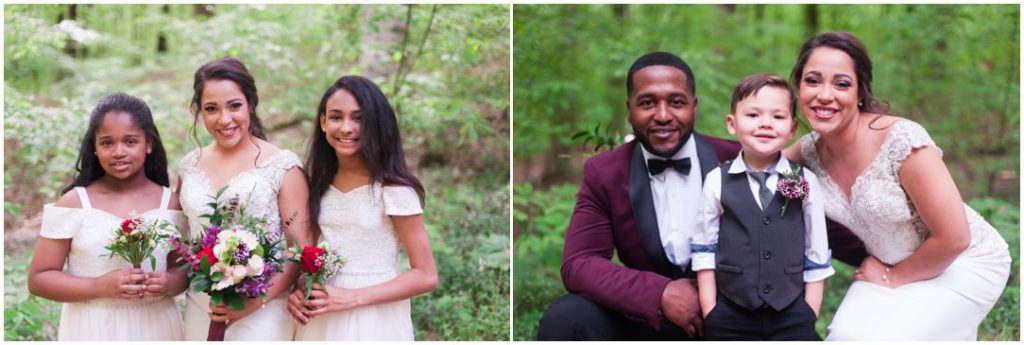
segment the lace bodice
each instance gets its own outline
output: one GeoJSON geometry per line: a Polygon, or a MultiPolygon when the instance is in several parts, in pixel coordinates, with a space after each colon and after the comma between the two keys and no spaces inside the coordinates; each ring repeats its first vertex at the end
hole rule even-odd
{"type": "MultiPolygon", "coordinates": [[[[82,201],[82,208],[73,208],[59,207],[52,204],[44,205],[42,225],[40,233],[41,237],[53,239],[71,239],[71,246],[67,261],[67,273],[79,277],[97,277],[118,269],[131,269],[132,265],[122,258],[116,256],[109,258],[109,251],[104,248],[113,234],[119,229],[123,219],[106,211],[92,207],[84,188],[78,187],[76,191],[82,201]]],[[[185,215],[180,211],[167,209],[170,191],[166,186],[164,190],[165,195],[160,208],[149,210],[135,215],[147,220],[160,219],[167,221],[181,229],[185,226],[185,215]]],[[[156,271],[166,271],[167,250],[159,247],[152,253],[156,259],[156,271]]],[[[152,271],[149,260],[145,260],[142,265],[142,270],[152,271]]]]}
{"type": "MultiPolygon", "coordinates": [[[[821,183],[827,216],[847,227],[864,242],[868,253],[888,264],[896,264],[911,255],[932,232],[924,223],[902,187],[899,178],[900,165],[915,149],[926,146],[938,148],[922,126],[909,120],[898,120],[893,124],[882,145],[879,153],[866,169],[855,180],[850,193],[850,199],[846,200],[842,191],[823,168],[815,148],[820,135],[814,131],[801,138],[801,151],[806,166],[816,173],[821,183]]],[[[976,255],[1006,249],[1007,245],[995,229],[976,212],[968,206],[964,205],[971,233],[971,245],[963,255],[976,255]]]]}
{"type": "Polygon", "coordinates": [[[330,244],[347,262],[342,269],[342,274],[378,274],[396,270],[396,263],[400,242],[390,216],[400,216],[421,214],[422,210],[418,196],[411,187],[382,187],[376,184],[361,186],[344,194],[331,185],[322,199],[320,215],[318,219],[324,237],[330,244]]]}
{"type": "MultiPolygon", "coordinates": [[[[284,175],[290,168],[302,165],[297,156],[289,150],[283,150],[274,156],[266,159],[255,167],[244,171],[231,178],[219,201],[225,203],[236,194],[240,196],[240,205],[245,208],[246,214],[265,218],[268,222],[268,236],[277,239],[281,238],[281,217],[278,205],[278,194],[281,188],[284,175]]],[[[207,220],[198,216],[212,212],[209,204],[216,193],[208,177],[198,168],[199,150],[194,150],[183,158],[180,164],[179,173],[181,181],[180,202],[187,218],[191,237],[197,236],[202,230],[202,226],[207,224],[207,220]]]]}

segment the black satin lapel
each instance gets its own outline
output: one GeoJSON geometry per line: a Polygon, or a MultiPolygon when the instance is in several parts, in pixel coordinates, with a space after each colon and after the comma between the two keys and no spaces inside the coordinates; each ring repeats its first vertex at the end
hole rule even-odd
{"type": "Polygon", "coordinates": [[[640,242],[655,271],[661,274],[674,279],[681,277],[684,273],[680,268],[669,262],[661,241],[650,185],[650,180],[640,144],[636,144],[631,157],[629,175],[629,196],[640,242]]]}
{"type": "Polygon", "coordinates": [[[710,142],[701,135],[695,132],[692,134],[694,135],[698,159],[701,165],[701,172],[702,176],[701,181],[705,180],[707,174],[712,170],[719,165],[719,161],[714,149],[710,142]]]}

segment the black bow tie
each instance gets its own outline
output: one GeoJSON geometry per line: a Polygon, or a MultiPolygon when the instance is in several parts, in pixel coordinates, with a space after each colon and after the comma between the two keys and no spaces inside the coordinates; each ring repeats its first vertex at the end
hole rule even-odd
{"type": "Polygon", "coordinates": [[[647,163],[651,176],[660,174],[670,167],[685,175],[689,173],[691,166],[691,162],[689,157],[675,160],[648,159],[647,163]]]}

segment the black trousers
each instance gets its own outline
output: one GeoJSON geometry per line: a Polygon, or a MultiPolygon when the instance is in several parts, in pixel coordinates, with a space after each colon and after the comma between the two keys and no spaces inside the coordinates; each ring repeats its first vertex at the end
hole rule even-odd
{"type": "Polygon", "coordinates": [[[550,305],[543,315],[539,325],[537,340],[546,341],[610,340],[661,340],[691,340],[684,330],[666,319],[662,318],[659,330],[655,330],[642,319],[628,318],[621,313],[603,307],[579,295],[570,293],[558,299],[550,305]]]}
{"type": "Polygon", "coordinates": [[[804,299],[802,294],[787,307],[778,311],[766,305],[756,310],[747,309],[718,294],[716,305],[703,321],[706,340],[772,341],[782,341],[793,340],[816,341],[822,340],[815,330],[816,315],[804,299]]]}

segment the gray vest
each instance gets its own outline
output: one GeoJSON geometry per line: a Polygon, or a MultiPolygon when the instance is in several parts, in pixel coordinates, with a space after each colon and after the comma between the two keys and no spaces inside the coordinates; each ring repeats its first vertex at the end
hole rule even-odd
{"type": "Polygon", "coordinates": [[[729,161],[721,165],[722,180],[721,203],[724,210],[721,219],[716,255],[715,277],[718,292],[735,303],[751,310],[759,308],[766,303],[776,310],[782,310],[800,296],[804,288],[803,267],[805,252],[805,228],[803,218],[802,199],[790,200],[784,219],[779,217],[785,198],[777,191],[764,211],[759,207],[751,190],[746,173],[732,174],[727,173],[733,162],[729,161]]]}

